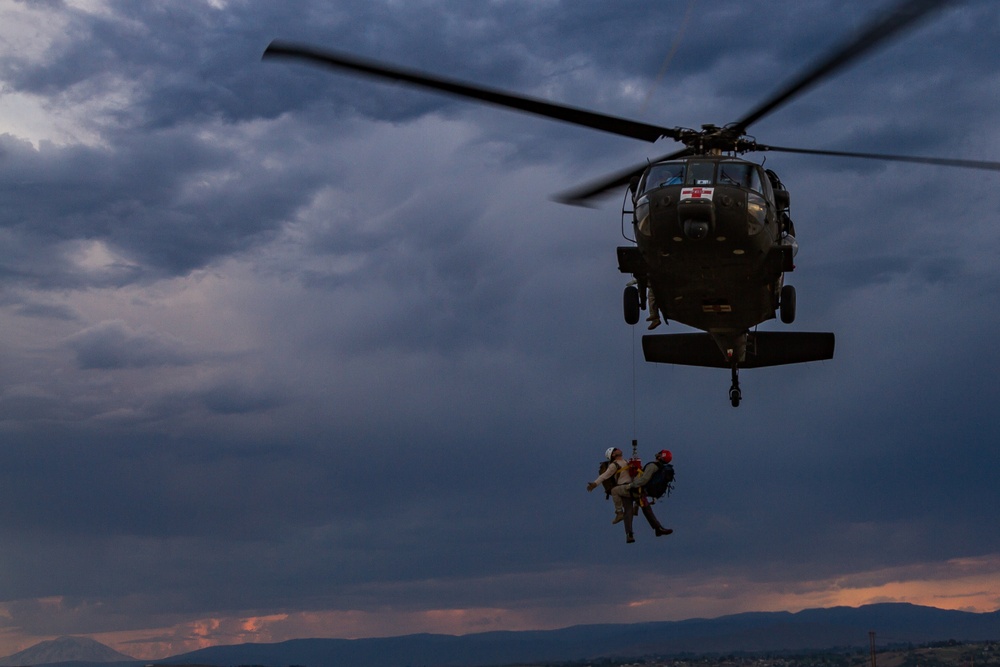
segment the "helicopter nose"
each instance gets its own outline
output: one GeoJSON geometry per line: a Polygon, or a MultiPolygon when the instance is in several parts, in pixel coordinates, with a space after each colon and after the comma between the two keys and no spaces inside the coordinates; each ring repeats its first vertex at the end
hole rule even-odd
{"type": "Polygon", "coordinates": [[[708,236],[710,229],[710,223],[704,220],[688,219],[683,222],[683,230],[685,237],[691,240],[702,240],[708,236]]]}
{"type": "Polygon", "coordinates": [[[678,205],[678,217],[682,222],[682,229],[684,236],[690,240],[702,240],[708,237],[715,223],[715,208],[711,199],[690,199],[681,201],[678,205]]]}

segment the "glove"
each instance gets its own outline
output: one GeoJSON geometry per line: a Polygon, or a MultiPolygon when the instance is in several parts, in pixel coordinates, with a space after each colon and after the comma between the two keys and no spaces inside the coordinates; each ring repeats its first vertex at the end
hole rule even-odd
{"type": "Polygon", "coordinates": [[[587,484],[587,490],[588,492],[592,492],[597,486],[597,484],[592,482],[587,484]]]}

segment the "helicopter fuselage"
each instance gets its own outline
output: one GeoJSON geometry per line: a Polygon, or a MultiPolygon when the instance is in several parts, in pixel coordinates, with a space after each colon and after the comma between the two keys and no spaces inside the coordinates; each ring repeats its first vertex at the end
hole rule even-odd
{"type": "Polygon", "coordinates": [[[783,323],[795,321],[795,289],[784,281],[785,273],[794,270],[793,258],[797,250],[793,224],[788,214],[790,196],[774,173],[752,162],[719,154],[652,163],[630,185],[635,246],[619,247],[619,269],[636,280],[625,289],[625,320],[632,325],[638,321],[640,307],[647,306],[654,329],[663,317],[706,332],[699,334],[644,335],[642,348],[647,361],[677,364],[730,368],[733,377],[729,397],[734,407],[741,403],[738,369],[830,359],[833,355],[834,335],[823,333],[750,331],[779,312],[783,323]]]}
{"type": "Polygon", "coordinates": [[[785,271],[793,270],[792,258],[796,248],[788,212],[788,197],[777,178],[752,162],[729,157],[709,156],[651,165],[640,178],[633,191],[633,223],[636,245],[646,271],[645,282],[652,290],[657,307],[665,318],[720,336],[740,335],[758,324],[776,316],[785,271]],[[775,189],[782,193],[776,201],[775,189]]]}

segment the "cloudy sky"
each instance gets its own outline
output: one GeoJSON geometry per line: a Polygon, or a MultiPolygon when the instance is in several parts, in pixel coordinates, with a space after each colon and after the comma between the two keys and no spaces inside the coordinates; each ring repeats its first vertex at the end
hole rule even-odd
{"type": "MultiPolygon", "coordinates": [[[[1,0],[0,23],[0,656],[63,634],[88,635],[137,657],[156,658],[219,643],[560,627],[579,623],[660,620],[892,600],[979,611],[1000,609],[1000,428],[993,416],[1000,397],[1000,175],[991,172],[774,154],[766,160],[789,188],[798,235],[798,329],[837,333],[836,357],[830,362],[743,372],[744,405],[729,407],[727,371],[646,365],[636,358],[642,329],[623,324],[615,249],[622,241],[619,192],[589,210],[555,204],[551,194],[676,147],[670,141],[654,145],[284,61],[260,61],[272,38],[315,44],[670,127],[732,122],[873,15],[871,2],[696,0],[667,0],[490,0],[210,0],[1,0]],[[605,448],[636,437],[644,459],[663,446],[674,450],[678,489],[657,511],[675,535],[657,539],[642,525],[630,546],[602,494],[585,492],[605,448]]],[[[1000,13],[992,0],[969,0],[941,14],[750,128],[760,141],[777,145],[1000,160],[1000,13]]]]}

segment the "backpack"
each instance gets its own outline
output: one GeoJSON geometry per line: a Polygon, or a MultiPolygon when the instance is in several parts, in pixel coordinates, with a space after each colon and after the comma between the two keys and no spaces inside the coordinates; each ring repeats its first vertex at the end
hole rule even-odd
{"type": "MultiPolygon", "coordinates": [[[[610,497],[612,489],[617,485],[618,470],[617,472],[601,482],[606,494],[606,499],[610,497]]],[[[599,470],[599,474],[604,474],[610,465],[611,465],[615,462],[605,460],[600,463],[599,470]]]]}
{"type": "Polygon", "coordinates": [[[672,483],[675,477],[673,465],[669,464],[658,464],[658,468],[647,483],[642,487],[648,497],[656,499],[662,497],[665,493],[668,497],[673,487],[672,483]]]}

